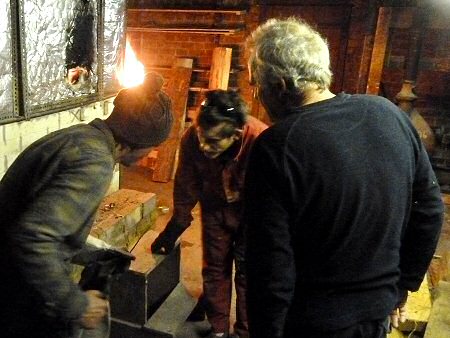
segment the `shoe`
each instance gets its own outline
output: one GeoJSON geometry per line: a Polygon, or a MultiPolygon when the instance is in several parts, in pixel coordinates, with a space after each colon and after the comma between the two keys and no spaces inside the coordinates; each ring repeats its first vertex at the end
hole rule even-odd
{"type": "Polygon", "coordinates": [[[241,336],[237,333],[230,333],[228,336],[228,338],[248,338],[248,333],[244,333],[244,334],[245,335],[241,336]]]}
{"type": "Polygon", "coordinates": [[[207,336],[207,338],[229,338],[230,336],[226,333],[222,332],[218,333],[214,332],[211,332],[210,335],[207,336]]]}

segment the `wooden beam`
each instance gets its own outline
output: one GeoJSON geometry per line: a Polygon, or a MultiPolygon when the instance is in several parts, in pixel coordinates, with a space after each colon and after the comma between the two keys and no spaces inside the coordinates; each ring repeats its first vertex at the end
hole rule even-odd
{"type": "Polygon", "coordinates": [[[181,13],[204,14],[226,14],[243,15],[247,13],[247,11],[245,10],[238,10],[216,9],[178,9],[172,8],[174,9],[159,8],[161,9],[153,8],[154,9],[148,8],[130,8],[129,7],[128,12],[156,12],[177,13],[181,13]]]}
{"type": "Polygon", "coordinates": [[[378,95],[379,91],[381,78],[384,64],[384,61],[389,33],[389,29],[391,18],[391,7],[380,7],[378,15],[373,47],[366,90],[366,94],[371,94],[378,95]]]}
{"type": "MultiPolygon", "coordinates": [[[[175,333],[177,332],[186,321],[189,315],[193,310],[197,302],[195,298],[190,295],[182,283],[179,283],[161,305],[158,309],[144,325],[145,329],[149,329],[163,335],[160,336],[169,337],[176,337],[175,333]]],[[[159,337],[157,334],[155,337],[159,337]]]]}
{"type": "Polygon", "coordinates": [[[209,84],[209,89],[220,89],[227,90],[231,65],[232,49],[224,47],[216,47],[213,51],[210,73],[209,84]]]}
{"type": "Polygon", "coordinates": [[[425,275],[420,287],[416,292],[411,292],[408,297],[406,306],[407,310],[407,317],[405,322],[399,324],[399,330],[403,332],[409,332],[414,331],[423,332],[428,322],[432,305],[431,304],[431,297],[429,289],[428,280],[427,275],[425,275]]]}
{"type": "Polygon", "coordinates": [[[181,33],[204,34],[227,35],[235,34],[243,30],[240,28],[204,28],[200,27],[196,28],[180,27],[135,27],[127,26],[127,32],[150,32],[181,33]]]}
{"type": "MultiPolygon", "coordinates": [[[[168,71],[172,68],[171,67],[167,66],[160,66],[150,65],[146,67],[146,68],[158,71],[168,71]]],[[[192,72],[197,73],[210,73],[210,69],[204,68],[194,68],[192,71],[192,72]]],[[[242,72],[246,68],[241,68],[237,67],[237,68],[230,69],[230,74],[234,74],[242,72]]]]}
{"type": "Polygon", "coordinates": [[[266,111],[260,102],[258,96],[257,89],[255,86],[252,90],[251,114],[254,117],[265,123],[270,126],[272,123],[266,111]]]}
{"type": "Polygon", "coordinates": [[[424,338],[443,338],[448,337],[450,330],[450,324],[449,320],[450,316],[450,283],[445,281],[440,281],[439,285],[435,291],[435,298],[433,303],[429,320],[425,332],[424,338]]]}
{"type": "Polygon", "coordinates": [[[362,50],[361,50],[358,74],[356,85],[356,93],[365,93],[367,89],[367,85],[369,76],[369,71],[373,45],[373,38],[371,35],[365,34],[361,46],[362,50]]]}
{"type": "Polygon", "coordinates": [[[187,102],[189,87],[192,71],[193,59],[187,58],[178,58],[172,67],[170,79],[166,88],[166,92],[172,100],[172,106],[174,117],[174,124],[168,139],[158,147],[158,155],[152,177],[152,180],[158,182],[169,182],[175,169],[175,161],[177,154],[179,143],[184,130],[185,120],[185,114],[187,102]]]}

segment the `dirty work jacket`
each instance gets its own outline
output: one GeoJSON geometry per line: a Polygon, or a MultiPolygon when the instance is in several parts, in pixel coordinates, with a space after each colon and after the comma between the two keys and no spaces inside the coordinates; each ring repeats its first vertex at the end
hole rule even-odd
{"type": "MultiPolygon", "coordinates": [[[[69,276],[71,267],[69,261],[86,240],[98,206],[107,190],[111,180],[115,163],[114,158],[115,143],[110,131],[102,120],[97,119],[89,124],[81,124],[57,131],[38,140],[23,151],[6,173],[0,183],[0,265],[4,276],[0,281],[1,296],[0,311],[0,318],[7,321],[1,330],[17,330],[16,335],[28,326],[29,332],[33,332],[33,328],[70,326],[72,320],[80,318],[87,305],[87,298],[69,276]]],[[[34,329],[34,334],[38,335],[38,329],[34,329]]]]}

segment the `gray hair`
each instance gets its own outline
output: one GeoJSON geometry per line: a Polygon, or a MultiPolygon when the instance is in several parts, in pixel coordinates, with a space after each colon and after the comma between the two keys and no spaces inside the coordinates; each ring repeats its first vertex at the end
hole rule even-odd
{"type": "Polygon", "coordinates": [[[331,83],[332,76],[328,46],[326,40],[310,26],[300,19],[291,17],[287,19],[271,19],[257,28],[246,41],[250,51],[249,65],[251,73],[251,80],[264,90],[280,90],[291,99],[297,97],[310,88],[328,89],[331,83]]]}

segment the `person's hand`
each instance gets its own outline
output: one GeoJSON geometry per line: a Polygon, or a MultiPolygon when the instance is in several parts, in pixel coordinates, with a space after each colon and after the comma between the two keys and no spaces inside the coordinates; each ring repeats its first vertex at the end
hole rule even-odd
{"type": "Polygon", "coordinates": [[[162,232],[155,240],[151,245],[151,249],[152,253],[161,254],[169,254],[173,249],[175,245],[176,239],[172,238],[172,236],[169,236],[166,232],[162,232]]]}
{"type": "Polygon", "coordinates": [[[407,311],[406,304],[408,295],[408,291],[406,290],[401,290],[400,293],[400,298],[398,303],[391,313],[390,316],[390,320],[392,327],[397,328],[398,328],[399,324],[405,322],[407,318],[407,311]]]}
{"type": "Polygon", "coordinates": [[[80,320],[80,324],[82,328],[89,329],[93,329],[97,327],[102,321],[107,314],[109,305],[103,294],[99,291],[95,290],[88,290],[84,292],[88,298],[88,306],[86,310],[82,316],[80,320]]]}
{"type": "Polygon", "coordinates": [[[178,238],[183,232],[186,228],[179,224],[173,219],[171,219],[166,226],[166,227],[159,235],[151,245],[151,249],[152,253],[159,254],[169,254],[173,249],[178,238]]]}

